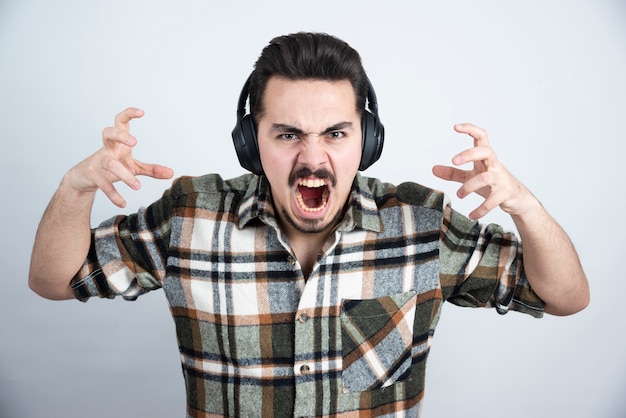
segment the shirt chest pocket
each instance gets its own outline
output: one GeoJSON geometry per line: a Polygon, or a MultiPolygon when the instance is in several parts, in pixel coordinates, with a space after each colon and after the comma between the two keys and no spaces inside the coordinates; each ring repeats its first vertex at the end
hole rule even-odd
{"type": "Polygon", "coordinates": [[[414,290],[402,293],[369,300],[351,300],[347,299],[342,302],[341,317],[342,358],[343,364],[342,370],[343,392],[358,392],[386,387],[409,376],[412,359],[411,354],[417,294],[414,290]]]}

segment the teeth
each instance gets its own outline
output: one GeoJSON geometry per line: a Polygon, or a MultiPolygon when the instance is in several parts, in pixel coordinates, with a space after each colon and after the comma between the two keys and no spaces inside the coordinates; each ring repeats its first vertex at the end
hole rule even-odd
{"type": "Polygon", "coordinates": [[[321,187],[325,185],[325,181],[321,179],[304,179],[299,182],[299,185],[306,187],[312,188],[316,188],[321,187]]]}
{"type": "MultiPolygon", "coordinates": [[[[298,203],[303,210],[310,213],[320,212],[321,211],[326,207],[328,200],[328,190],[324,190],[322,194],[322,204],[318,207],[312,208],[307,206],[304,201],[302,197],[301,193],[297,192],[296,196],[298,203]]],[[[305,187],[309,187],[311,186],[307,186],[305,187]]]]}

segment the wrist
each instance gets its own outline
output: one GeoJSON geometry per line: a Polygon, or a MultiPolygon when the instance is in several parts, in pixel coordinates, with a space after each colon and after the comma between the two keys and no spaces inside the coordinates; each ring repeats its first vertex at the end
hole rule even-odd
{"type": "Polygon", "coordinates": [[[83,190],[75,186],[76,182],[73,179],[74,174],[70,169],[63,177],[56,193],[57,197],[65,208],[81,208],[85,206],[91,207],[95,197],[96,190],[83,190]]]}
{"type": "Polygon", "coordinates": [[[522,229],[527,225],[532,225],[535,227],[539,226],[547,220],[545,219],[550,217],[541,203],[533,195],[531,199],[520,210],[510,214],[518,229],[522,229]]]}

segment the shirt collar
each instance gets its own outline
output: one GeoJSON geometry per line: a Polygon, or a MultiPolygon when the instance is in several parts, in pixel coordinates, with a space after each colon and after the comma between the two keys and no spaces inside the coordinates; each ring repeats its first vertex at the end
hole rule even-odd
{"type": "MultiPolygon", "coordinates": [[[[383,225],[377,205],[367,179],[357,173],[352,187],[349,204],[343,219],[338,226],[337,230],[344,232],[357,228],[382,233],[383,225]]],[[[278,228],[269,182],[265,176],[253,176],[249,184],[239,209],[239,228],[243,229],[248,223],[257,218],[268,225],[278,228]]]]}

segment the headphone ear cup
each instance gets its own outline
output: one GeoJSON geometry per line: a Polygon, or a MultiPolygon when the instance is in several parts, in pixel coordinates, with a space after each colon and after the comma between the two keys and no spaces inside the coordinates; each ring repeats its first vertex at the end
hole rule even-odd
{"type": "Polygon", "coordinates": [[[369,111],[365,110],[362,117],[362,154],[359,169],[361,171],[365,170],[377,161],[381,155],[384,143],[384,127],[378,118],[369,111]]]}
{"type": "Polygon", "coordinates": [[[263,168],[262,168],[256,135],[256,130],[253,119],[250,115],[246,115],[236,125],[232,132],[233,143],[241,166],[255,174],[259,175],[263,174],[263,168]]]}

